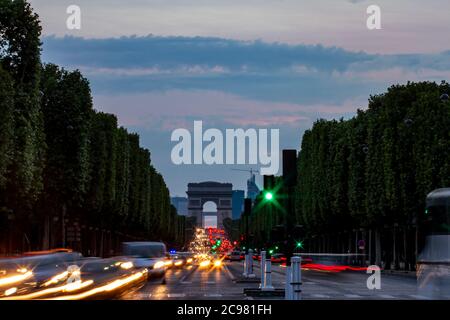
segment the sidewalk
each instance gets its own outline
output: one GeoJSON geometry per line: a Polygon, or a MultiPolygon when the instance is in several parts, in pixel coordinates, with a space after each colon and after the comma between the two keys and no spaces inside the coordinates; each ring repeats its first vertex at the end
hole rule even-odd
{"type": "Polygon", "coordinates": [[[385,275],[391,275],[402,276],[407,277],[416,278],[416,271],[397,270],[396,270],[381,270],[381,273],[385,275]]]}

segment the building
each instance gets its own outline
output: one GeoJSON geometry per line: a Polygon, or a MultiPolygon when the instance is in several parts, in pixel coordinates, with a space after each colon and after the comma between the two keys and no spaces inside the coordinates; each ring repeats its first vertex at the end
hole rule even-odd
{"type": "Polygon", "coordinates": [[[245,194],[244,190],[233,190],[232,195],[232,219],[235,220],[240,218],[241,214],[243,211],[245,194]]]}
{"type": "Polygon", "coordinates": [[[256,184],[255,180],[255,176],[252,172],[250,179],[247,180],[247,198],[253,199],[252,200],[254,202],[257,196],[260,192],[260,190],[256,184]]]}
{"type": "Polygon", "coordinates": [[[185,216],[189,215],[188,214],[188,199],[185,197],[171,197],[171,204],[177,209],[178,215],[185,216]]]}

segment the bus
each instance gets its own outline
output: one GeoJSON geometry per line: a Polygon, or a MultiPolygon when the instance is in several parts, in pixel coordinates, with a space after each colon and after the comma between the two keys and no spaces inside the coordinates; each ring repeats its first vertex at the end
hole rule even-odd
{"type": "Polygon", "coordinates": [[[417,282],[420,293],[429,297],[440,299],[450,297],[450,188],[441,188],[433,191],[428,194],[426,200],[426,206],[423,218],[421,231],[424,236],[424,244],[417,260],[417,282]]]}

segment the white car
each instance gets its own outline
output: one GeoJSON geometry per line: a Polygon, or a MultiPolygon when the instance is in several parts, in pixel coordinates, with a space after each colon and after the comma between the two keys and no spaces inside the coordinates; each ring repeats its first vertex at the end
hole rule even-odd
{"type": "Polygon", "coordinates": [[[150,278],[161,278],[163,283],[165,283],[165,274],[167,267],[166,261],[167,253],[165,244],[161,242],[124,242],[123,245],[123,254],[129,257],[133,264],[135,268],[145,268],[148,270],[148,274],[150,278]]]}

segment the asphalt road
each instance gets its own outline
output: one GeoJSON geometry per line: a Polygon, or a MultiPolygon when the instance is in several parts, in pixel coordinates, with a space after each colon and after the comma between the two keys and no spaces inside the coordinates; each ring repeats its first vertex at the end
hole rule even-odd
{"type": "MultiPolygon", "coordinates": [[[[183,269],[169,269],[166,275],[167,284],[153,281],[148,282],[145,286],[133,292],[128,293],[121,298],[138,300],[147,299],[211,300],[216,299],[222,300],[265,299],[283,299],[279,297],[250,297],[243,294],[244,288],[258,288],[259,283],[255,282],[251,283],[239,282],[243,269],[243,262],[226,262],[222,268],[205,269],[194,266],[183,269]]],[[[336,299],[341,300],[358,299],[394,300],[429,299],[418,292],[415,277],[401,275],[381,274],[381,289],[368,290],[366,283],[369,275],[364,272],[347,271],[336,273],[322,271],[302,270],[302,299],[336,299]]],[[[284,268],[274,264],[272,272],[273,284],[275,288],[284,288],[285,284],[284,268]]],[[[254,269],[257,279],[260,275],[258,264],[254,269]]],[[[450,294],[441,298],[450,299],[450,294]]]]}

